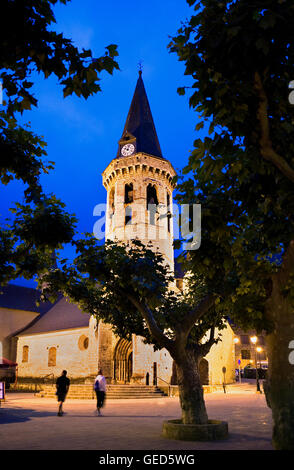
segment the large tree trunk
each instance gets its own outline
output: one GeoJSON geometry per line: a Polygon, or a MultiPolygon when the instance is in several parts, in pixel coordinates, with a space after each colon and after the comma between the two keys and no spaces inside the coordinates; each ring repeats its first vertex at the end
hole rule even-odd
{"type": "Polygon", "coordinates": [[[271,407],[274,425],[273,430],[273,445],[276,450],[294,450],[294,365],[290,363],[289,356],[291,350],[289,347],[290,342],[294,340],[294,310],[293,301],[289,295],[282,294],[294,265],[288,270],[289,266],[284,266],[278,274],[273,277],[273,282],[271,295],[266,304],[266,311],[268,316],[274,323],[275,327],[273,332],[267,336],[267,347],[269,359],[269,364],[268,377],[265,388],[267,403],[271,407]]]}
{"type": "Polygon", "coordinates": [[[180,401],[182,412],[182,424],[207,424],[208,420],[203,394],[203,388],[200,380],[199,365],[200,358],[195,357],[194,351],[187,351],[181,359],[176,361],[177,376],[178,382],[180,401]]]}

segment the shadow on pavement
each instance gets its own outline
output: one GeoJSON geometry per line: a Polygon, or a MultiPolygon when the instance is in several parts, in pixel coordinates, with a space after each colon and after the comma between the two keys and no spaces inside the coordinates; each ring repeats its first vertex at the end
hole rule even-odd
{"type": "MultiPolygon", "coordinates": [[[[25,422],[30,420],[34,418],[41,418],[48,417],[57,416],[57,411],[38,411],[28,408],[27,409],[21,408],[14,408],[11,407],[7,408],[0,408],[0,424],[4,424],[25,422]]],[[[173,415],[169,416],[160,414],[151,416],[149,415],[114,414],[110,414],[106,413],[99,417],[94,411],[88,414],[71,412],[72,411],[65,411],[64,413],[63,420],[67,417],[74,418],[95,418],[101,420],[114,418],[112,419],[122,418],[135,419],[133,420],[144,418],[153,419],[160,418],[165,419],[171,419],[175,417],[173,415]]]]}
{"type": "Polygon", "coordinates": [[[43,417],[56,416],[56,412],[38,411],[32,409],[14,408],[0,408],[0,424],[5,424],[21,422],[25,422],[30,420],[33,418],[39,418],[43,417]]]}

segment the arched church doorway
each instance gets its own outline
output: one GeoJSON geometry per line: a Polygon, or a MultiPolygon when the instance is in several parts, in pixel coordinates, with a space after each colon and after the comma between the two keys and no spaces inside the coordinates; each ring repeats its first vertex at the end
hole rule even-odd
{"type": "Polygon", "coordinates": [[[128,341],[125,339],[120,339],[117,344],[114,351],[114,381],[118,383],[126,383],[130,382],[132,374],[133,369],[133,365],[132,342],[128,341]]]}
{"type": "Polygon", "coordinates": [[[127,371],[127,381],[130,382],[132,376],[133,362],[133,354],[132,350],[129,354],[127,362],[128,362],[127,371]]]}

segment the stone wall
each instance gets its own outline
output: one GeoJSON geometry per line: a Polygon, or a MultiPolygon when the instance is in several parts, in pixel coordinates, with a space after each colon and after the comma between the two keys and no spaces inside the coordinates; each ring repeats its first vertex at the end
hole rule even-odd
{"type": "Polygon", "coordinates": [[[100,321],[98,328],[98,368],[102,368],[103,373],[106,378],[107,382],[110,383],[113,377],[113,365],[114,335],[112,331],[111,326],[107,324],[100,321]]]}
{"type": "MultiPolygon", "coordinates": [[[[234,339],[234,333],[229,324],[227,322],[227,328],[221,331],[220,333],[222,336],[222,340],[213,346],[210,351],[205,358],[209,363],[209,385],[215,385],[222,384],[224,380],[224,375],[222,371],[223,367],[226,367],[226,371],[225,376],[226,383],[231,383],[235,381],[235,351],[233,339],[234,339]]],[[[218,331],[216,330],[215,334],[217,335],[218,331]]]]}
{"type": "Polygon", "coordinates": [[[16,355],[12,347],[12,340],[11,335],[24,328],[39,315],[38,313],[11,309],[4,308],[0,308],[0,355],[15,362],[16,355]]]}
{"type": "Polygon", "coordinates": [[[48,374],[54,374],[54,376],[59,376],[63,369],[67,369],[69,377],[86,377],[96,373],[97,367],[93,368],[93,355],[95,363],[95,334],[89,334],[89,328],[76,328],[78,329],[65,330],[27,336],[20,336],[18,340],[17,354],[18,370],[19,377],[37,377],[44,376],[48,374]],[[48,366],[49,348],[56,348],[56,365],[48,366]],[[28,362],[22,362],[23,346],[29,346],[28,357],[28,362]],[[85,341],[88,337],[88,345],[85,349],[85,341]]]}
{"type": "MultiPolygon", "coordinates": [[[[153,385],[153,380],[154,362],[156,362],[157,374],[157,384],[163,387],[166,382],[170,383],[172,373],[172,367],[173,361],[167,350],[163,349],[159,351],[154,351],[152,345],[145,345],[142,338],[133,335],[133,349],[134,353],[133,374],[135,380],[140,383],[145,384],[147,371],[149,374],[149,384],[153,385]]],[[[208,372],[210,385],[219,385],[223,383],[224,377],[222,369],[226,367],[225,379],[227,384],[235,381],[235,370],[234,341],[233,343],[234,334],[228,323],[227,328],[221,331],[222,336],[222,340],[212,347],[209,353],[205,358],[208,362],[209,371],[208,372]]]]}
{"type": "Polygon", "coordinates": [[[133,335],[133,381],[144,384],[146,383],[146,374],[149,373],[149,385],[153,385],[154,373],[154,363],[156,363],[157,384],[171,383],[170,382],[172,371],[172,359],[167,350],[163,349],[158,351],[154,351],[153,346],[144,344],[141,337],[133,335]]]}
{"type": "Polygon", "coordinates": [[[98,371],[98,342],[99,330],[99,326],[95,317],[92,316],[90,317],[88,333],[89,337],[88,363],[89,371],[89,375],[96,375],[98,371]]]}

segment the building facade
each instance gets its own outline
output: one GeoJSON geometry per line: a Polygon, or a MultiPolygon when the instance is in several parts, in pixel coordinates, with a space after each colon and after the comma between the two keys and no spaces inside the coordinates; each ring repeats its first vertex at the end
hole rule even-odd
{"type": "Polygon", "coordinates": [[[246,332],[239,328],[232,326],[235,334],[234,340],[235,346],[235,367],[243,370],[246,367],[255,368],[257,364],[257,368],[267,368],[268,364],[267,348],[266,347],[265,334],[256,335],[256,333],[253,329],[246,332]]]}

